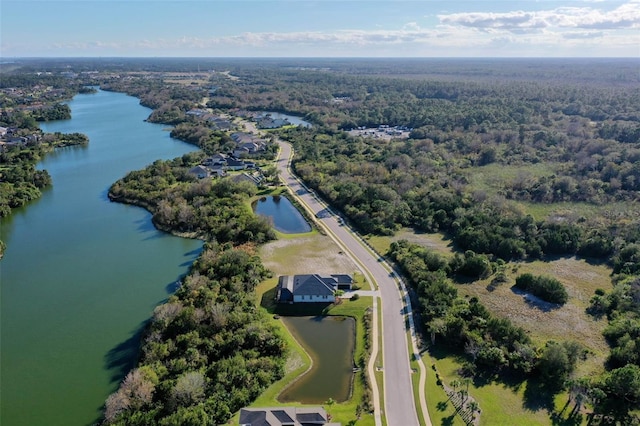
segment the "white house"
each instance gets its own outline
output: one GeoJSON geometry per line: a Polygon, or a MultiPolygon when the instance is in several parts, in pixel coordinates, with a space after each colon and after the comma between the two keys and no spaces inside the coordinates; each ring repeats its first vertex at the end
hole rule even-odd
{"type": "Polygon", "coordinates": [[[320,303],[333,303],[335,300],[335,291],[339,289],[351,289],[352,279],[349,275],[340,275],[322,276],[318,274],[303,274],[305,275],[281,276],[279,279],[276,298],[279,302],[292,303],[309,303],[313,302],[320,303]]]}

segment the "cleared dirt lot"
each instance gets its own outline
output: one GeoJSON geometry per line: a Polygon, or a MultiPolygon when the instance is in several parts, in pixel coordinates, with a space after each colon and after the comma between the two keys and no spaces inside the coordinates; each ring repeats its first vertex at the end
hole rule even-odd
{"type": "Polygon", "coordinates": [[[265,265],[277,275],[304,274],[310,273],[329,274],[341,273],[346,274],[352,274],[359,269],[341,250],[330,238],[316,233],[288,239],[282,239],[263,245],[259,254],[265,265]]]}

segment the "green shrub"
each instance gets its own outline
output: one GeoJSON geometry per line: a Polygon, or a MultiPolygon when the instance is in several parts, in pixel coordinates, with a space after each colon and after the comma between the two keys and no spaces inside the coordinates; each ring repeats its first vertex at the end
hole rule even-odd
{"type": "Polygon", "coordinates": [[[563,285],[556,278],[541,276],[535,276],[529,273],[525,273],[517,277],[516,280],[515,287],[528,292],[548,302],[562,304],[566,303],[568,299],[568,295],[563,285]]]}

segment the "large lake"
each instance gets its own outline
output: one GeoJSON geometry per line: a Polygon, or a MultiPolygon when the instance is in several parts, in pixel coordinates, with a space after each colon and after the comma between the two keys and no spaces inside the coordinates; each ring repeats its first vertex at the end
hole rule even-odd
{"type": "Polygon", "coordinates": [[[17,211],[0,223],[3,239],[8,246],[4,259],[0,261],[1,285],[1,404],[0,425],[88,425],[97,420],[103,403],[135,360],[139,331],[157,304],[163,301],[200,252],[202,242],[174,237],[155,230],[146,211],[140,208],[109,202],[106,194],[110,185],[129,171],[142,168],[157,159],[170,159],[194,150],[193,146],[171,139],[162,126],[143,122],[151,111],[141,106],[136,98],[120,94],[101,91],[95,94],[77,96],[70,103],[73,119],[49,123],[41,127],[48,132],[83,132],[91,139],[88,147],[63,148],[48,156],[37,166],[48,170],[53,180],[53,188],[46,190],[42,198],[17,211]]]}

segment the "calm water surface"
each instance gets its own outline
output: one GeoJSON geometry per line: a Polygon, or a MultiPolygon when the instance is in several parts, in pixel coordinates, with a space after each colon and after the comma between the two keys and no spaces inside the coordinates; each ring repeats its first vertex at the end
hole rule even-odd
{"type": "Polygon", "coordinates": [[[132,365],[138,344],[137,333],[156,305],[167,297],[177,279],[184,274],[201,249],[201,242],[174,237],[155,230],[150,221],[150,216],[144,209],[109,202],[106,196],[109,186],[129,171],[142,168],[157,159],[170,159],[194,150],[193,146],[171,139],[162,126],[143,122],[151,111],[139,105],[138,99],[121,94],[101,91],[95,94],[77,96],[70,104],[73,116],[71,120],[48,123],[41,128],[48,132],[83,132],[91,139],[88,147],[63,148],[48,156],[37,166],[48,170],[53,180],[53,188],[46,190],[42,198],[17,211],[0,223],[2,236],[8,247],[4,259],[0,261],[1,310],[0,425],[88,425],[96,420],[106,396],[116,388],[124,373],[132,365]]]}
{"type": "Polygon", "coordinates": [[[311,227],[294,205],[285,197],[277,196],[279,197],[267,196],[256,201],[254,205],[254,211],[258,214],[268,217],[273,222],[273,226],[279,231],[285,233],[303,233],[311,231],[311,227]]]}
{"type": "Polygon", "coordinates": [[[350,396],[350,391],[353,374],[353,353],[355,346],[355,321],[348,317],[314,316],[316,317],[281,317],[288,328],[302,345],[312,358],[314,363],[311,371],[306,374],[283,392],[278,398],[282,402],[299,402],[307,404],[321,404],[331,398],[339,402],[347,400],[350,396]]]}
{"type": "Polygon", "coordinates": [[[304,127],[312,127],[312,124],[304,120],[298,116],[291,115],[277,112],[269,111],[262,111],[263,114],[270,114],[273,119],[287,119],[291,124],[296,125],[301,125],[304,127]]]}

